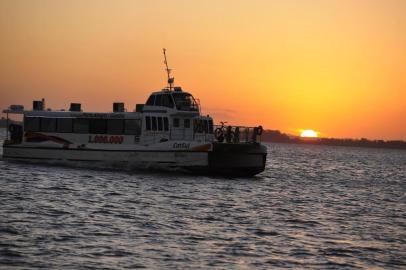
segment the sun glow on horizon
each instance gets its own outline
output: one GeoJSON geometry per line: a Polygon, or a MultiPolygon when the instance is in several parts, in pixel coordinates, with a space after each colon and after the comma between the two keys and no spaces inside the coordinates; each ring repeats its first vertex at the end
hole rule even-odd
{"type": "MultiPolygon", "coordinates": [[[[16,103],[31,108],[31,101],[45,98],[52,109],[69,109],[69,102],[80,102],[85,111],[104,112],[111,110],[111,102],[123,101],[130,112],[139,104],[144,104],[151,93],[167,85],[162,48],[167,48],[168,63],[177,84],[200,100],[204,114],[211,114],[216,122],[225,121],[241,126],[264,126],[299,137],[305,129],[315,129],[317,137],[382,139],[387,140],[406,140],[405,107],[406,93],[406,0],[330,1],[318,0],[262,1],[219,1],[149,0],[88,1],[50,0],[34,1],[2,0],[0,4],[0,34],[2,38],[0,45],[0,110],[16,103]]],[[[0,118],[7,116],[0,111],[0,118]]]]}
{"type": "Polygon", "coordinates": [[[300,137],[309,138],[316,138],[318,137],[318,133],[316,131],[309,129],[305,129],[307,130],[302,130],[300,134],[300,137]]]}

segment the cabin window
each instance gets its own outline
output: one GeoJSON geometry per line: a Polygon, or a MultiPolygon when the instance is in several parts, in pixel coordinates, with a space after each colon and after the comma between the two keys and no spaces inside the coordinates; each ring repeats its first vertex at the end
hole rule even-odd
{"type": "MultiPolygon", "coordinates": [[[[125,135],[137,135],[141,134],[141,120],[139,119],[126,119],[125,122],[125,129],[124,131],[125,135]]],[[[146,117],[146,123],[148,123],[147,118],[149,118],[150,117],[146,117]]]]}
{"type": "Polygon", "coordinates": [[[174,106],[174,104],[172,98],[170,94],[164,94],[162,97],[162,105],[169,108],[173,108],[174,106]]]}
{"type": "Polygon", "coordinates": [[[106,120],[104,119],[90,119],[90,133],[93,134],[102,134],[106,133],[106,120]]]}
{"type": "Polygon", "coordinates": [[[146,130],[151,130],[151,117],[147,116],[145,118],[146,128],[145,126],[146,130]]]}
{"type": "Polygon", "coordinates": [[[160,131],[164,130],[163,129],[162,117],[158,117],[157,119],[158,123],[158,130],[160,131]]]}
{"type": "Polygon", "coordinates": [[[155,101],[155,95],[151,95],[148,99],[146,103],[146,105],[148,105],[153,106],[155,101]]]}
{"type": "Polygon", "coordinates": [[[167,131],[169,130],[169,123],[168,118],[164,117],[166,118],[163,118],[164,124],[164,130],[167,131]]]}
{"type": "Polygon", "coordinates": [[[180,123],[179,119],[178,118],[174,118],[173,121],[173,126],[175,127],[179,127],[180,123]]]}
{"type": "Polygon", "coordinates": [[[71,133],[72,131],[73,123],[73,119],[71,118],[58,118],[57,121],[57,132],[64,133],[71,133]]]}
{"type": "Polygon", "coordinates": [[[206,120],[202,120],[203,124],[203,132],[208,133],[208,121],[206,120]]]}
{"type": "Polygon", "coordinates": [[[214,121],[210,120],[208,122],[209,133],[212,134],[213,132],[213,122],[214,121]]]}
{"type": "Polygon", "coordinates": [[[184,127],[186,128],[190,128],[190,119],[184,119],[184,127]]]}
{"type": "Polygon", "coordinates": [[[152,130],[155,131],[157,130],[157,126],[156,117],[152,117],[151,120],[152,118],[152,130]]]}
{"type": "Polygon", "coordinates": [[[156,95],[155,102],[155,106],[162,106],[162,95],[156,95]]]}
{"type": "Polygon", "coordinates": [[[199,119],[195,119],[194,122],[194,132],[197,133],[203,133],[203,123],[202,123],[203,121],[199,119]]]}
{"type": "Polygon", "coordinates": [[[36,117],[26,117],[24,120],[24,127],[25,131],[27,131],[36,132],[40,130],[40,118],[36,117]]]}
{"type": "Polygon", "coordinates": [[[197,125],[196,128],[196,132],[199,133],[203,133],[203,129],[202,120],[198,119],[199,120],[196,120],[197,125]]]}
{"type": "Polygon", "coordinates": [[[56,130],[56,118],[42,118],[41,121],[41,131],[44,132],[55,132],[56,130]]]}
{"type": "Polygon", "coordinates": [[[120,119],[108,119],[107,122],[107,134],[113,134],[115,135],[119,134],[123,134],[124,126],[124,120],[120,119]]]}
{"type": "Polygon", "coordinates": [[[73,129],[74,133],[89,133],[89,119],[79,118],[75,118],[73,124],[73,129]]]}

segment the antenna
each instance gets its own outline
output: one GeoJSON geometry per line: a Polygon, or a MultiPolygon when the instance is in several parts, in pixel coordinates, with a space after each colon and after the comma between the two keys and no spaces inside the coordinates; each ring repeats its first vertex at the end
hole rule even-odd
{"type": "Polygon", "coordinates": [[[166,50],[167,49],[163,48],[164,59],[164,63],[166,67],[166,69],[168,80],[168,84],[169,90],[172,90],[174,87],[174,77],[170,77],[171,69],[169,69],[166,55],[166,50]]]}

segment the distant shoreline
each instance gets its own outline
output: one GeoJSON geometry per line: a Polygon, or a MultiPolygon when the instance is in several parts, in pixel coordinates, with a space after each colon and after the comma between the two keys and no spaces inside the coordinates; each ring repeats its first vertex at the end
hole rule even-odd
{"type": "Polygon", "coordinates": [[[370,140],[365,138],[357,139],[349,139],[327,138],[303,138],[295,136],[290,136],[277,130],[264,130],[264,131],[260,139],[264,142],[276,142],[296,144],[317,145],[340,146],[360,147],[373,148],[397,149],[406,150],[406,141],[398,140],[370,140]]]}
{"type": "MultiPolygon", "coordinates": [[[[397,149],[406,150],[406,141],[398,140],[369,140],[364,138],[358,139],[349,139],[327,138],[303,138],[294,136],[290,136],[277,130],[264,130],[264,131],[261,137],[261,141],[266,142],[273,142],[294,144],[317,145],[338,146],[357,147],[374,148],[397,149]]],[[[0,121],[0,129],[6,129],[6,122],[0,121]]]]}
{"type": "MultiPolygon", "coordinates": [[[[4,128],[4,130],[7,126],[7,120],[3,118],[1,118],[0,121],[0,128],[4,128]]],[[[13,123],[20,124],[21,124],[21,122],[10,120],[9,119],[9,124],[13,123]]]]}

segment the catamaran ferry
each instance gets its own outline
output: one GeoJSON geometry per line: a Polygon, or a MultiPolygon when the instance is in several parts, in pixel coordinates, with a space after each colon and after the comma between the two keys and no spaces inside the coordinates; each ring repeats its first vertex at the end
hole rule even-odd
{"type": "Polygon", "coordinates": [[[168,79],[168,86],[150,95],[145,104],[137,104],[134,111],[127,112],[123,103],[113,103],[113,111],[105,113],[93,112],[83,112],[80,103],[71,103],[69,111],[46,109],[44,99],[33,102],[33,110],[26,110],[20,105],[11,105],[4,112],[9,120],[9,114],[23,114],[23,124],[8,124],[7,137],[3,145],[3,158],[9,160],[45,160],[69,162],[78,161],[118,164],[123,163],[136,168],[179,168],[202,174],[211,174],[252,176],[262,172],[265,167],[267,149],[260,141],[262,126],[252,128],[236,126],[214,126],[212,117],[202,115],[199,102],[189,93],[174,85],[174,79],[170,74],[164,49],[165,62],[168,79]]]}

